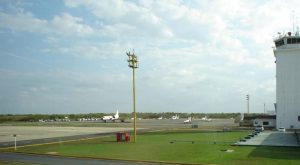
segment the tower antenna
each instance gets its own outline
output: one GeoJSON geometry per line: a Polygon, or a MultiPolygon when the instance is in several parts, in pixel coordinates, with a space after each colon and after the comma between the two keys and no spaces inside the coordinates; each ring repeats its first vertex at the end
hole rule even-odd
{"type": "Polygon", "coordinates": [[[292,31],[294,35],[295,33],[294,29],[295,25],[295,11],[293,9],[292,14],[292,19],[293,27],[293,31],[292,31]]]}

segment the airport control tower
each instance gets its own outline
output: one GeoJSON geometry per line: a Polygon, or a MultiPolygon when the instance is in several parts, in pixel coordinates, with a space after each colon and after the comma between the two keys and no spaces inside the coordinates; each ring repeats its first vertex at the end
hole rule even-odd
{"type": "Polygon", "coordinates": [[[276,113],[276,127],[278,128],[283,127],[287,129],[300,129],[300,41],[299,30],[295,33],[288,32],[287,34],[280,34],[280,32],[278,37],[274,39],[275,45],[274,49],[273,49],[276,60],[276,113]]]}

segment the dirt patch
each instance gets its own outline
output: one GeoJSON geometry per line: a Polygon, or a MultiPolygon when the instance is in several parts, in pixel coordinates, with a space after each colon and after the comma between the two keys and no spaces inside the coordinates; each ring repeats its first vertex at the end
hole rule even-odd
{"type": "Polygon", "coordinates": [[[45,154],[49,154],[54,155],[59,153],[57,152],[48,152],[45,154]]]}
{"type": "Polygon", "coordinates": [[[221,150],[221,151],[229,153],[234,152],[234,150],[228,149],[223,149],[225,150],[221,150]]]}

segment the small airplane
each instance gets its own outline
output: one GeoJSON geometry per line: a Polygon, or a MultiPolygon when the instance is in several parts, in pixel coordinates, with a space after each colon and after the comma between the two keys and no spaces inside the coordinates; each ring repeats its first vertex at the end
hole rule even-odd
{"type": "Polygon", "coordinates": [[[115,120],[119,119],[119,114],[118,110],[117,110],[115,115],[111,116],[104,116],[100,119],[103,120],[104,122],[111,121],[115,122],[115,120]]]}
{"type": "Polygon", "coordinates": [[[184,124],[191,123],[192,119],[190,116],[188,119],[183,122],[184,124]]]}
{"type": "Polygon", "coordinates": [[[200,119],[203,121],[208,121],[209,122],[213,120],[208,118],[207,117],[207,116],[204,117],[200,119]]]}
{"type": "Polygon", "coordinates": [[[162,115],[161,117],[157,118],[158,120],[162,120],[163,119],[162,115]]]}
{"type": "Polygon", "coordinates": [[[177,114],[175,116],[171,116],[173,117],[170,119],[175,120],[179,119],[179,117],[177,114]]]}

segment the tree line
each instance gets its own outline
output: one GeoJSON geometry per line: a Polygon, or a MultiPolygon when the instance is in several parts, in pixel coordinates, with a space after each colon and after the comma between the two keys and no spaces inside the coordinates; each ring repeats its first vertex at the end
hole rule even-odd
{"type": "MultiPolygon", "coordinates": [[[[48,121],[46,120],[52,121],[56,121],[66,119],[66,118],[72,121],[75,121],[79,119],[86,118],[84,119],[94,118],[98,118],[98,119],[106,115],[114,115],[114,113],[89,113],[87,114],[1,114],[0,117],[0,121],[1,123],[6,122],[36,122],[41,120],[48,121]]],[[[158,113],[142,112],[138,112],[137,114],[137,118],[146,119],[156,119],[160,117],[169,119],[170,118],[175,115],[179,115],[180,118],[186,118],[191,117],[195,119],[200,118],[206,116],[210,118],[235,118],[241,114],[237,113],[186,113],[166,112],[158,113]]],[[[133,117],[132,113],[121,113],[119,114],[121,119],[129,119],[133,117]]]]}

